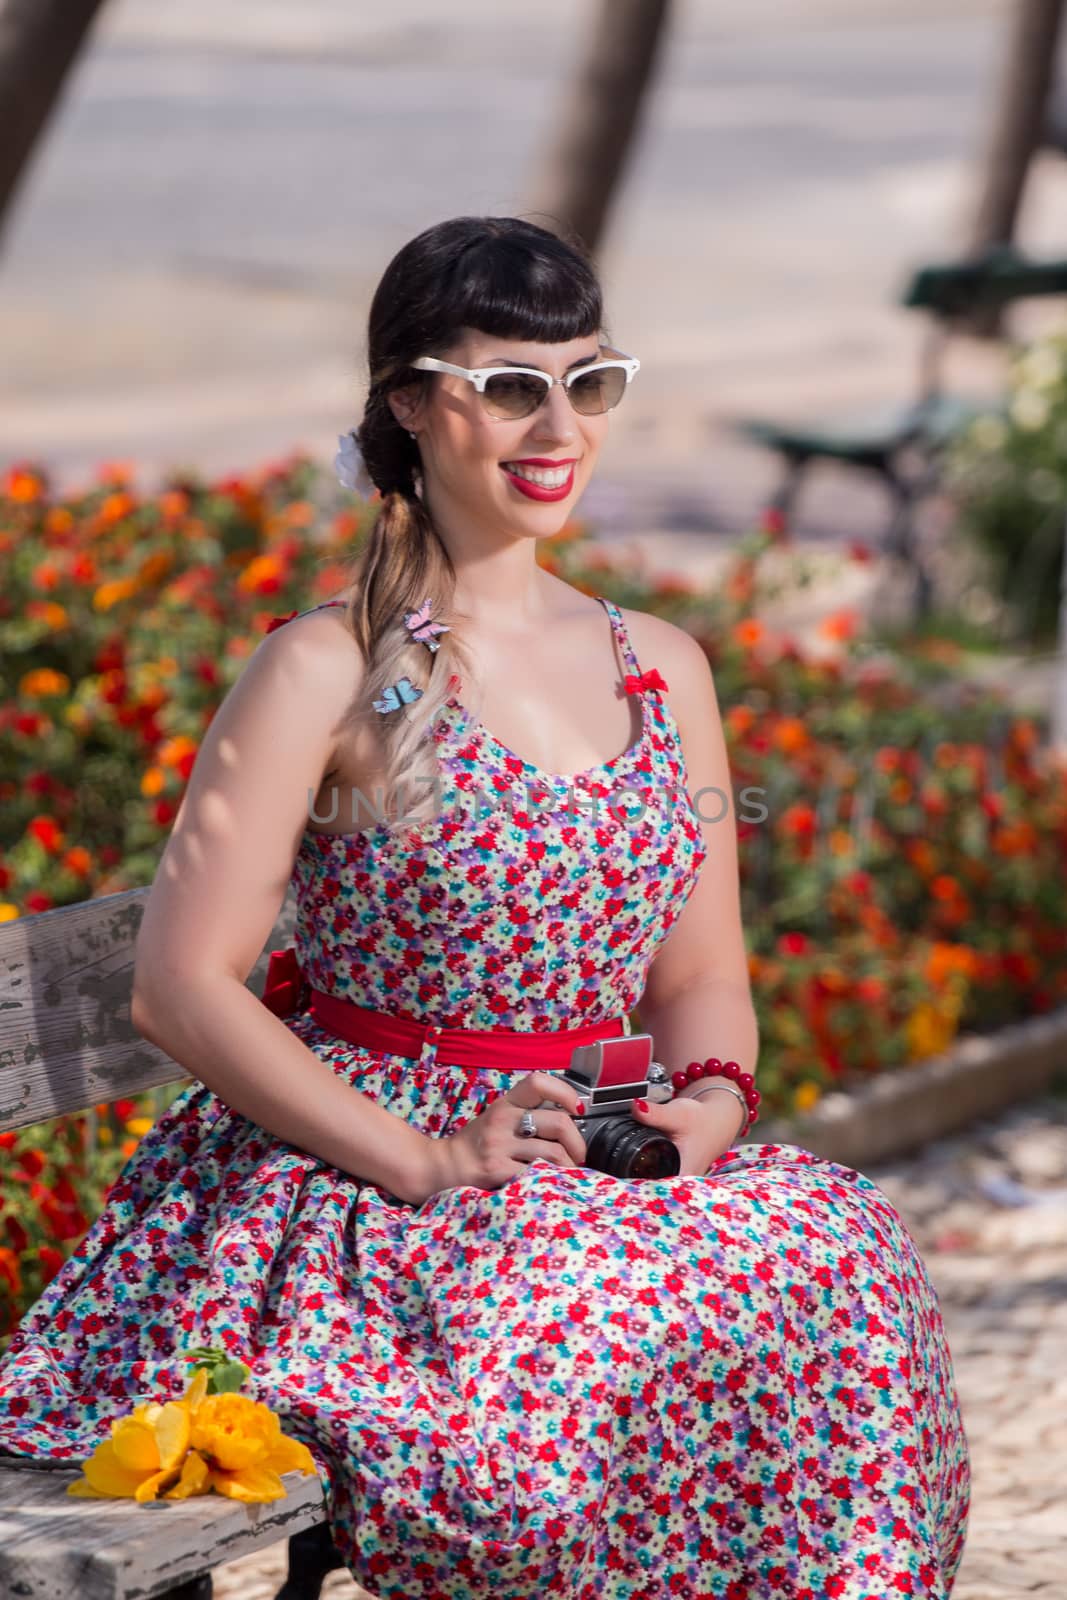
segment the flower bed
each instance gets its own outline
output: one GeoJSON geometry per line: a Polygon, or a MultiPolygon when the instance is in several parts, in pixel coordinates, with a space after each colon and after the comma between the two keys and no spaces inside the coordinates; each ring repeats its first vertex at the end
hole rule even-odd
{"type": "MultiPolygon", "coordinates": [[[[712,593],[646,574],[637,559],[609,555],[575,522],[539,550],[539,561],[584,591],[669,618],[701,640],[713,667],[735,782],[744,919],[761,1034],[759,1081],[768,1113],[808,1109],[826,1090],[941,1051],[961,1027],[987,1029],[1067,1000],[1067,772],[1046,759],[1040,726],[959,680],[951,647],[936,643],[910,659],[879,652],[846,613],[829,619],[820,655],[808,655],[758,621],[773,526],[741,542],[732,569],[712,593]]],[[[156,495],[141,496],[122,467],[108,467],[85,493],[59,500],[38,467],[12,468],[0,492],[0,920],[150,882],[207,724],[271,620],[336,593],[374,512],[309,460],[298,456],[246,478],[209,482],[173,476],[156,495]]],[[[0,1338],[75,1246],[133,1145],[175,1090],[5,1135],[0,1201],[0,1338]]]]}

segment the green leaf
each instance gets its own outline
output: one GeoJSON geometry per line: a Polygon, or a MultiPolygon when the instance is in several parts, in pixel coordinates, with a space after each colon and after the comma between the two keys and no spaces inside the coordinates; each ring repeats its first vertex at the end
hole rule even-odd
{"type": "Polygon", "coordinates": [[[208,1393],[233,1393],[239,1391],[250,1372],[250,1368],[244,1363],[235,1359],[228,1359],[213,1367],[208,1384],[208,1393]]]}

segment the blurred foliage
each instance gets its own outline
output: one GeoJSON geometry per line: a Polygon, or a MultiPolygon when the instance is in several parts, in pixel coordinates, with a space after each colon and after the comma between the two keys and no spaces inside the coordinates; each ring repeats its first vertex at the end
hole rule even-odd
{"type": "Polygon", "coordinates": [[[973,421],[950,452],[946,482],[958,512],[958,531],[972,540],[988,571],[988,586],[1005,608],[999,639],[1021,641],[1040,648],[1053,646],[1057,636],[1067,519],[1067,330],[1037,340],[1013,359],[1004,411],[980,416],[973,421]]]}
{"type": "MultiPolygon", "coordinates": [[[[826,1091],[944,1050],[961,1028],[984,1029],[1064,1003],[1067,987],[1067,771],[1046,756],[1041,726],[962,678],[958,645],[930,637],[906,655],[867,635],[848,610],[827,617],[814,650],[758,620],[763,602],[812,578],[773,520],[739,543],[725,572],[707,589],[682,578],[649,575],[637,553],[598,544],[576,520],[538,548],[539,563],[579,589],[670,620],[699,640],[712,665],[733,777],[743,915],[761,1042],[758,1078],[765,1113],[806,1110],[826,1091]]],[[[60,499],[34,464],[11,468],[0,488],[0,921],[150,882],[209,720],[271,622],[339,592],[376,511],[299,455],[248,476],[211,482],[176,474],[153,496],[139,496],[126,469],[107,465],[87,491],[60,499]]],[[[83,1238],[129,1154],[182,1084],[4,1135],[0,1206],[0,1339],[83,1238]]],[[[716,797],[693,797],[705,817],[719,815],[716,797]]],[[[856,543],[843,559],[865,562],[870,552],[856,543]]]]}

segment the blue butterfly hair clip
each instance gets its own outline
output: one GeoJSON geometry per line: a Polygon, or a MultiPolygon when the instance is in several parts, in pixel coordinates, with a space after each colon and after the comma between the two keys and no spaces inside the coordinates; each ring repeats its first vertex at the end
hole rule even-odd
{"type": "Polygon", "coordinates": [[[423,693],[422,689],[413,685],[407,676],[403,676],[395,684],[387,685],[383,693],[383,698],[372,702],[374,709],[381,714],[386,714],[400,709],[401,705],[414,703],[423,693]]]}

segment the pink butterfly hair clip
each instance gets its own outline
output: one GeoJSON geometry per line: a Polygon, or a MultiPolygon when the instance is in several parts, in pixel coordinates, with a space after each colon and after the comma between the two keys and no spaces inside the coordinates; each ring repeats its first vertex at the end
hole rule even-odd
{"type": "Polygon", "coordinates": [[[426,643],[431,652],[435,652],[440,648],[435,635],[451,630],[445,625],[429,619],[433,600],[426,598],[418,609],[405,613],[403,621],[416,641],[426,643]]]}

